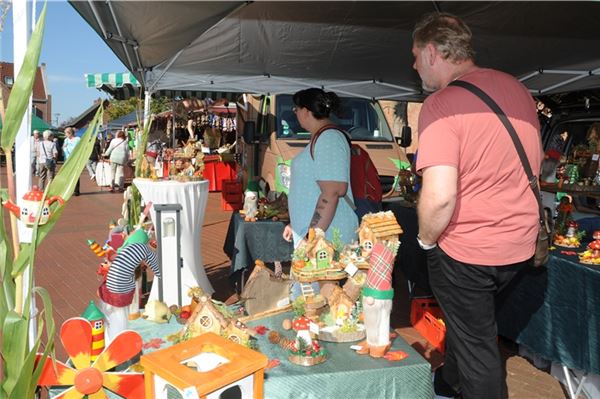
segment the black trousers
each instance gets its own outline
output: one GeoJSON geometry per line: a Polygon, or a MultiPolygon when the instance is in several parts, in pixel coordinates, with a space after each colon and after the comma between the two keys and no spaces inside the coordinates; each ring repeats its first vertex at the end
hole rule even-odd
{"type": "Polygon", "coordinates": [[[436,391],[439,384],[438,378],[442,377],[445,383],[461,394],[464,399],[500,399],[506,397],[505,371],[499,351],[497,341],[496,308],[500,297],[513,278],[525,267],[532,263],[532,260],[504,266],[485,266],[462,263],[451,258],[440,247],[427,251],[429,278],[432,290],[444,314],[446,329],[446,351],[444,365],[436,375],[436,391]]]}

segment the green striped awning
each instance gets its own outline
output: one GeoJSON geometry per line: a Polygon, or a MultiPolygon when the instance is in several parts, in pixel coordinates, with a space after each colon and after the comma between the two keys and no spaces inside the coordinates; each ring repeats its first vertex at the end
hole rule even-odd
{"type": "Polygon", "coordinates": [[[122,73],[105,73],[89,74],[85,74],[88,89],[89,88],[100,88],[105,85],[120,88],[127,84],[138,87],[142,87],[139,82],[134,75],[128,72],[122,73]]]}
{"type": "MultiPolygon", "coordinates": [[[[144,93],[141,85],[134,75],[128,72],[123,73],[107,73],[85,74],[86,82],[88,88],[96,88],[110,94],[114,99],[121,100],[125,100],[131,97],[136,97],[143,98],[144,93]]],[[[152,93],[153,97],[184,98],[200,98],[198,99],[211,98],[216,99],[225,98],[231,101],[237,100],[241,93],[229,92],[203,91],[181,90],[160,90],[152,93]]]]}

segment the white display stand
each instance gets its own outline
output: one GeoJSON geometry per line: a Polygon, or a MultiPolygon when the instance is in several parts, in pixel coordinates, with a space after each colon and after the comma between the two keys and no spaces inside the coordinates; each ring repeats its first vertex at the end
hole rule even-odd
{"type": "MultiPolygon", "coordinates": [[[[187,295],[188,289],[197,286],[201,287],[207,295],[212,295],[214,290],[207,277],[203,264],[201,252],[201,234],[208,195],[209,181],[189,182],[165,181],[154,181],[147,179],[135,178],[132,183],[137,187],[146,203],[151,202],[155,204],[180,204],[182,208],[180,216],[181,242],[181,256],[183,260],[183,267],[181,271],[182,291],[181,303],[187,303],[191,300],[187,295]]],[[[169,305],[178,303],[177,297],[178,287],[170,287],[164,286],[163,301],[169,305]]],[[[158,300],[158,284],[153,284],[150,294],[149,300],[158,300]]],[[[156,214],[153,207],[151,211],[152,221],[156,221],[156,214]]]]}

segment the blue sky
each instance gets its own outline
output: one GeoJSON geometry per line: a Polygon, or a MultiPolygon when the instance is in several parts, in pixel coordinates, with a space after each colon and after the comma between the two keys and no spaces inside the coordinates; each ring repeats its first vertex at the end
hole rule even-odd
{"type": "MultiPolygon", "coordinates": [[[[56,125],[57,114],[60,123],[78,115],[93,104],[94,99],[101,98],[110,98],[106,94],[93,88],[87,88],[84,77],[84,73],[125,72],[126,68],[108,47],[100,37],[66,1],[49,1],[43,47],[39,63],[45,63],[50,93],[52,97],[52,122],[56,125]]],[[[0,60],[7,62],[13,62],[13,49],[12,12],[8,13],[3,30],[0,34],[1,38],[0,49],[0,60]]],[[[44,2],[38,1],[36,6],[39,13],[44,2]]]]}

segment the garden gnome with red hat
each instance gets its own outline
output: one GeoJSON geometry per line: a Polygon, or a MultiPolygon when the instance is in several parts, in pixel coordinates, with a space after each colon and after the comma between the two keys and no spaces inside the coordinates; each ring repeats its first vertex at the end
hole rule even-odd
{"type": "Polygon", "coordinates": [[[375,244],[370,255],[370,267],[368,271],[366,283],[363,289],[363,309],[365,321],[366,340],[358,344],[361,348],[356,353],[370,355],[377,358],[382,357],[389,350],[391,343],[389,338],[390,328],[390,315],[392,307],[393,291],[391,283],[395,256],[398,250],[399,242],[380,243],[380,242],[375,244]]]}

